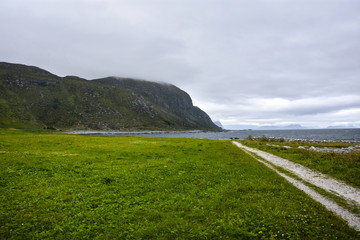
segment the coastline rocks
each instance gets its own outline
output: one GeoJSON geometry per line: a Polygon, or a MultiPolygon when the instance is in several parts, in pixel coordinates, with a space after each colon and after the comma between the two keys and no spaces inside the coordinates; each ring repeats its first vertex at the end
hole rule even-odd
{"type": "MultiPolygon", "coordinates": [[[[358,146],[352,146],[345,148],[331,148],[325,147],[323,148],[311,146],[312,147],[306,146],[298,146],[298,149],[302,149],[310,151],[322,152],[333,153],[350,153],[354,151],[360,151],[360,145],[356,145],[358,146]]],[[[280,147],[288,149],[290,149],[293,147],[287,146],[283,146],[272,144],[265,144],[268,146],[276,147],[280,147]]]]}
{"type": "Polygon", "coordinates": [[[293,148],[289,146],[284,145],[286,146],[282,146],[273,144],[266,144],[267,146],[280,147],[288,149],[289,149],[293,148]]]}
{"type": "Polygon", "coordinates": [[[310,147],[304,146],[300,146],[297,148],[302,149],[303,149],[311,151],[321,152],[336,153],[350,153],[354,151],[359,151],[360,149],[360,145],[356,145],[358,146],[351,146],[347,148],[326,148],[328,147],[321,148],[312,146],[310,147]]]}
{"type": "Polygon", "coordinates": [[[299,146],[298,148],[300,149],[309,150],[310,147],[306,146],[299,146]]]}

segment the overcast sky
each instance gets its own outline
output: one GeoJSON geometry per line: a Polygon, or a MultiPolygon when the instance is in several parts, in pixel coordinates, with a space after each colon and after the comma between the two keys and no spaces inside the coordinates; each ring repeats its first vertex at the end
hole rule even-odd
{"type": "Polygon", "coordinates": [[[74,75],[89,79],[111,76],[130,77],[172,83],[189,93],[194,103],[209,114],[214,121],[219,120],[225,125],[251,125],[256,126],[298,124],[308,127],[314,126],[323,127],[331,125],[351,125],[360,127],[360,0],[126,0],[0,0],[0,61],[19,63],[41,67],[59,76],[74,75]]]}

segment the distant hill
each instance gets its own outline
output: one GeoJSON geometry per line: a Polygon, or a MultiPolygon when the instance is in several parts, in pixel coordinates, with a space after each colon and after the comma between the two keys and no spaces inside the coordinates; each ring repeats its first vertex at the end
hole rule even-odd
{"type": "Polygon", "coordinates": [[[331,129],[347,129],[358,128],[360,127],[352,124],[345,124],[343,125],[329,126],[326,128],[331,129]]]}
{"type": "Polygon", "coordinates": [[[297,124],[289,124],[291,125],[279,126],[275,126],[271,125],[259,127],[259,129],[264,130],[284,130],[299,129],[303,129],[303,127],[301,125],[297,124]]]}
{"type": "Polygon", "coordinates": [[[305,129],[304,127],[298,124],[293,124],[289,125],[284,125],[280,126],[270,125],[262,126],[246,125],[225,125],[224,127],[225,129],[234,130],[243,130],[247,129],[258,130],[284,130],[301,129],[305,129]]]}
{"type": "Polygon", "coordinates": [[[93,80],[88,80],[74,76],[60,77],[37,67],[0,62],[0,127],[37,127],[66,129],[129,130],[221,130],[211,120],[207,114],[197,107],[193,106],[192,101],[189,95],[174,85],[124,78],[110,77],[93,80]]]}

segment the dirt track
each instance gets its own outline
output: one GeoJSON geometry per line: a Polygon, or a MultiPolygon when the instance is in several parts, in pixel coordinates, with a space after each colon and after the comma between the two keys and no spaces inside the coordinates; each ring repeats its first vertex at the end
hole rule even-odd
{"type": "Polygon", "coordinates": [[[270,163],[274,165],[282,168],[294,174],[303,180],[327,191],[333,193],[346,200],[350,203],[360,207],[360,189],[355,188],[321,173],[292,162],[286,159],[281,158],[263,151],[245,146],[233,140],[234,144],[248,153],[253,153],[269,162],[268,163],[260,159],[256,158],[255,159],[261,162],[274,171],[283,177],[295,186],[306,193],[315,200],[321,203],[329,210],[346,220],[351,227],[360,232],[360,218],[347,210],[341,207],[335,202],[322,196],[322,195],[316,192],[301,182],[290,177],[285,174],[278,171],[269,164],[270,163]]]}

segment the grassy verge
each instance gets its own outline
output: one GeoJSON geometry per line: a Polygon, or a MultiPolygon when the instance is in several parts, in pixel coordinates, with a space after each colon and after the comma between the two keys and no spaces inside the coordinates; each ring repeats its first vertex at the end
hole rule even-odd
{"type": "Polygon", "coordinates": [[[251,239],[336,239],[357,239],[359,234],[347,227],[346,223],[338,218],[273,172],[227,141],[133,137],[108,137],[65,135],[50,133],[34,133],[15,130],[0,130],[0,239],[32,239],[49,238],[72,239],[251,239]]]}
{"type": "Polygon", "coordinates": [[[342,148],[354,145],[349,143],[337,142],[320,143],[288,142],[268,141],[262,140],[247,140],[241,141],[244,145],[256,148],[303,165],[312,169],[316,170],[340,180],[341,180],[355,187],[360,188],[360,151],[356,151],[349,153],[337,153],[317,152],[304,149],[299,149],[298,146],[307,146],[335,148],[342,148]],[[285,148],[280,146],[289,146],[292,148],[285,148]],[[278,145],[279,147],[271,145],[278,145]]]}

